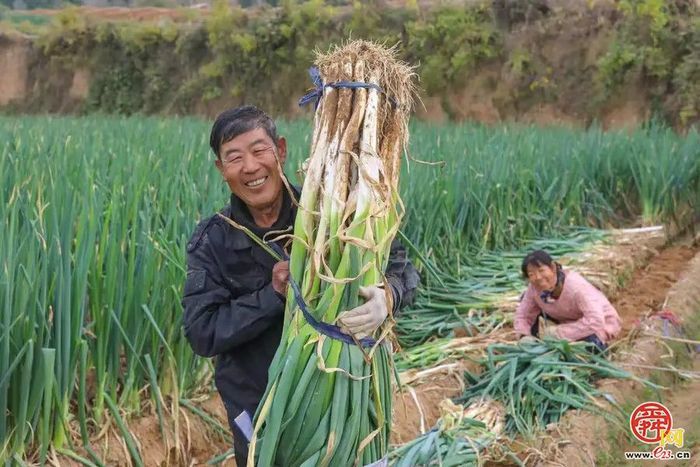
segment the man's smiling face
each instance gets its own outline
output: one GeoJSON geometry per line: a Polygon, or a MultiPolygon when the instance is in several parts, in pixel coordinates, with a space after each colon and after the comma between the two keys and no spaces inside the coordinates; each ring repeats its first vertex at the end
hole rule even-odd
{"type": "Polygon", "coordinates": [[[221,145],[216,165],[229,186],[232,193],[242,200],[251,211],[267,209],[281,198],[283,186],[282,175],[278,168],[276,157],[282,166],[286,157],[286,142],[284,138],[280,138],[275,143],[263,128],[257,128],[239,135],[221,145]]]}

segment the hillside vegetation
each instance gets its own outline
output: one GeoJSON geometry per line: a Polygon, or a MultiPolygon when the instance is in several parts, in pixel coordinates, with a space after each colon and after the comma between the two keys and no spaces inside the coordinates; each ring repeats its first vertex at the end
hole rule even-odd
{"type": "Polygon", "coordinates": [[[210,10],[172,9],[170,14],[143,21],[125,21],[68,8],[41,22],[5,12],[0,50],[19,40],[28,41],[24,92],[5,98],[7,110],[30,112],[213,114],[229,105],[252,101],[277,114],[298,115],[296,100],[311,84],[306,74],[316,49],[323,50],[348,38],[367,38],[397,45],[403,58],[417,65],[424,91],[423,116],[434,119],[472,119],[489,122],[510,119],[548,123],[552,121],[580,123],[634,119],[636,123],[657,117],[683,129],[700,119],[700,15],[695,0],[635,0],[572,2],[532,0],[515,2],[500,0],[426,6],[413,1],[391,7],[372,1],[339,6],[318,0],[281,2],[281,6],[246,9],[217,0],[210,10]],[[17,39],[17,30],[23,31],[25,39],[17,39]]]}

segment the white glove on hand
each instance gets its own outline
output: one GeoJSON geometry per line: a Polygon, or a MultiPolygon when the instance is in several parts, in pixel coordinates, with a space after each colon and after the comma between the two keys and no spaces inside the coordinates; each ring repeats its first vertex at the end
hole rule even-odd
{"type": "Polygon", "coordinates": [[[384,322],[388,315],[388,305],[385,290],[376,286],[360,287],[359,295],[365,299],[365,303],[347,311],[342,312],[337,318],[356,338],[360,339],[370,335],[384,322]]]}

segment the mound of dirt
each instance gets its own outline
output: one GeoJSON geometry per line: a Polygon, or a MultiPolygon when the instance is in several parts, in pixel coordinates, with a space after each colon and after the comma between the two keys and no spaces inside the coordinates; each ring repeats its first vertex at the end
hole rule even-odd
{"type": "Polygon", "coordinates": [[[650,312],[662,309],[668,292],[672,285],[677,282],[683,271],[683,267],[692,259],[696,250],[690,246],[678,245],[664,249],[643,268],[636,270],[623,289],[622,294],[613,303],[621,317],[623,322],[623,334],[627,334],[630,330],[639,325],[640,319],[650,312]]]}

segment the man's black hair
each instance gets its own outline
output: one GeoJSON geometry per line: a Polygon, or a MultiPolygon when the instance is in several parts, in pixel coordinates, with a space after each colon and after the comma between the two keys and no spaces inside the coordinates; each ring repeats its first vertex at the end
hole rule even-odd
{"type": "Polygon", "coordinates": [[[210,147],[218,159],[220,157],[219,152],[222,145],[240,135],[259,128],[262,128],[273,141],[277,144],[277,131],[274,121],[264,112],[255,106],[247,105],[227,110],[218,115],[212,127],[210,138],[210,147]]]}
{"type": "Polygon", "coordinates": [[[552,258],[546,251],[542,250],[534,250],[526,255],[522,263],[521,268],[522,274],[525,279],[528,279],[527,268],[530,264],[538,267],[544,265],[551,267],[554,262],[552,258]]]}

